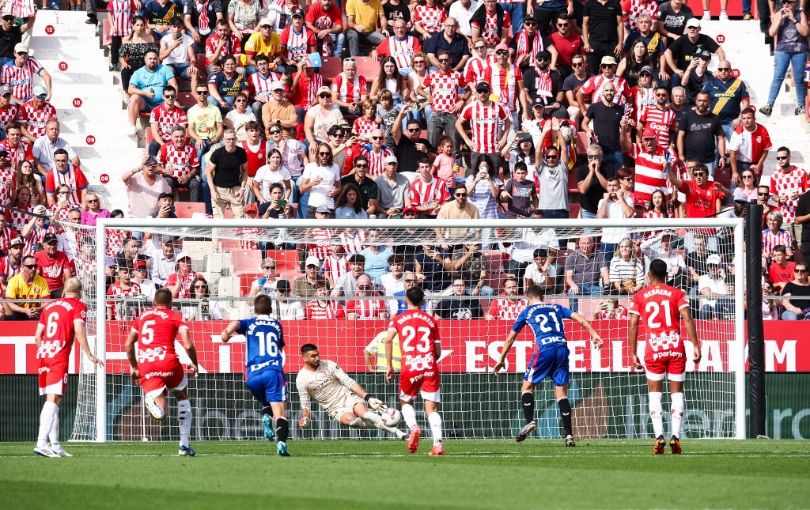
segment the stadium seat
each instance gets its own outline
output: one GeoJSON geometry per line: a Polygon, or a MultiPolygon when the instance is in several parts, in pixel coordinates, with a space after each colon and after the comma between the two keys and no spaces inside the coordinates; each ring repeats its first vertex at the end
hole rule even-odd
{"type": "Polygon", "coordinates": [[[181,106],[182,108],[187,109],[196,104],[196,100],[191,92],[178,92],[177,104],[181,106]]]}
{"type": "Polygon", "coordinates": [[[234,239],[219,239],[219,248],[221,252],[228,252],[234,249],[241,249],[242,247],[241,241],[234,239]]]}
{"type": "Polygon", "coordinates": [[[379,62],[376,62],[369,57],[356,57],[354,58],[357,68],[357,73],[365,78],[369,84],[376,78],[380,71],[380,66],[379,62]]]}
{"type": "Polygon", "coordinates": [[[484,250],[483,253],[486,263],[486,267],[487,271],[491,274],[495,273],[499,273],[503,271],[504,253],[498,250],[484,250]]]}
{"type": "Polygon", "coordinates": [[[262,259],[260,250],[244,249],[239,248],[230,250],[230,260],[231,276],[237,276],[246,273],[255,273],[261,266],[262,259]]]}
{"type": "Polygon", "coordinates": [[[577,135],[576,146],[576,154],[587,154],[587,148],[590,144],[590,140],[587,138],[587,134],[583,131],[579,131],[577,135]]]}
{"type": "Polygon", "coordinates": [[[580,209],[581,207],[579,203],[569,203],[569,218],[570,218],[574,219],[579,218],[580,209]]]}
{"type": "Polygon", "coordinates": [[[263,276],[263,273],[245,273],[239,275],[239,284],[240,296],[245,297],[248,293],[253,281],[263,276]]]}
{"type": "Polygon", "coordinates": [[[204,203],[200,202],[175,202],[175,213],[178,218],[190,218],[194,216],[194,214],[205,214],[205,208],[204,203]]]}
{"type": "Polygon", "coordinates": [[[320,75],[326,80],[331,81],[337,75],[342,71],[342,60],[338,57],[327,57],[322,59],[322,66],[320,70],[320,75]]]}
{"type": "Polygon", "coordinates": [[[288,270],[279,272],[279,279],[287,280],[290,284],[291,288],[295,280],[304,274],[299,271],[294,269],[295,270],[288,270]]]}
{"type": "Polygon", "coordinates": [[[282,249],[276,250],[268,250],[265,257],[274,259],[276,263],[276,268],[277,272],[288,270],[293,270],[301,273],[301,262],[298,251],[294,249],[286,250],[282,249]]]}

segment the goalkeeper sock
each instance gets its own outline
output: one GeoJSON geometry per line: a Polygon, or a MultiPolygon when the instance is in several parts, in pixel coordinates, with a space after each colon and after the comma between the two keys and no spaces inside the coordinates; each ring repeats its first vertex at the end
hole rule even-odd
{"type": "Polygon", "coordinates": [[[180,400],[178,403],[178,418],[180,433],[180,446],[188,446],[190,436],[192,421],[192,408],[189,400],[180,400]]]}
{"type": "Polygon", "coordinates": [[[684,404],[684,394],[681,392],[671,393],[671,436],[679,439],[685,405],[684,404]]]}
{"type": "Polygon", "coordinates": [[[58,412],[58,407],[54,402],[46,400],[43,405],[40,416],[40,422],[37,443],[37,447],[46,447],[48,444],[49,438],[48,438],[52,425],[53,420],[58,412]]]}
{"type": "Polygon", "coordinates": [[[352,428],[362,429],[366,429],[367,427],[366,422],[362,419],[364,418],[358,417],[357,416],[347,425],[352,428]]]}
{"type": "Polygon", "coordinates": [[[442,419],[438,412],[434,412],[427,415],[427,420],[430,425],[433,442],[434,445],[438,444],[442,442],[442,419]]]}
{"type": "Polygon", "coordinates": [[[662,413],[663,411],[661,402],[662,396],[662,392],[649,392],[649,408],[655,437],[657,438],[663,436],[663,420],[662,413]]]}
{"type": "Polygon", "coordinates": [[[566,437],[572,434],[572,415],[570,403],[568,397],[556,401],[560,411],[563,426],[566,437]]]}
{"type": "Polygon", "coordinates": [[[286,442],[288,438],[289,434],[289,423],[286,417],[280,417],[275,419],[274,428],[275,426],[276,437],[278,442],[286,442]]]}
{"type": "Polygon", "coordinates": [[[265,415],[270,415],[272,418],[272,409],[270,405],[267,405],[262,407],[262,414],[265,415]]]}
{"type": "Polygon", "coordinates": [[[403,404],[401,407],[401,413],[405,422],[406,426],[411,429],[417,426],[416,415],[414,408],[411,404],[403,404]]]}
{"type": "Polygon", "coordinates": [[[55,410],[50,430],[48,435],[52,450],[60,448],[59,427],[59,407],[57,406],[55,410]]]}
{"type": "Polygon", "coordinates": [[[535,404],[534,397],[533,393],[528,392],[522,393],[520,399],[526,423],[528,423],[534,420],[535,410],[535,404]]]}

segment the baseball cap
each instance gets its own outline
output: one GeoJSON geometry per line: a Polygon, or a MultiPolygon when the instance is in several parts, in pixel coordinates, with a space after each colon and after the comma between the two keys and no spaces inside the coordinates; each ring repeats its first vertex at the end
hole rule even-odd
{"type": "MultiPolygon", "coordinates": [[[[270,89],[271,91],[281,89],[283,90],[285,88],[283,82],[279,81],[273,81],[270,85],[270,89]]],[[[320,88],[319,91],[320,93],[320,88]]]]}
{"type": "Polygon", "coordinates": [[[545,97],[541,95],[537,95],[534,99],[534,103],[532,103],[536,106],[545,106],[546,104],[545,97]]]}
{"type": "Polygon", "coordinates": [[[662,232],[661,237],[666,237],[677,238],[678,236],[676,232],[672,230],[666,230],[662,232]]]}
{"type": "Polygon", "coordinates": [[[47,208],[43,205],[38,205],[34,207],[33,212],[34,215],[46,215],[48,212],[47,208]]]}
{"type": "Polygon", "coordinates": [[[705,60],[711,60],[712,56],[710,52],[706,50],[698,51],[695,55],[695,57],[705,60]]]}
{"type": "Polygon", "coordinates": [[[391,156],[387,156],[384,160],[384,164],[397,164],[398,166],[398,160],[396,156],[390,155],[391,156]]]}
{"type": "Polygon", "coordinates": [[[33,87],[33,95],[36,97],[41,97],[43,98],[47,96],[48,93],[47,89],[43,86],[41,85],[37,85],[33,87]]]}
{"type": "Polygon", "coordinates": [[[645,128],[642,133],[642,137],[643,139],[650,138],[656,138],[657,136],[656,132],[653,129],[649,128],[645,128]]]}
{"type": "Polygon", "coordinates": [[[290,290],[290,282],[287,280],[283,279],[279,279],[276,283],[276,290],[282,292],[289,292],[290,290]]]}
{"type": "Polygon", "coordinates": [[[244,211],[246,213],[250,213],[250,212],[254,213],[258,213],[258,208],[256,204],[252,203],[245,206],[244,211]]]}
{"type": "Polygon", "coordinates": [[[607,56],[603,56],[600,62],[600,65],[616,65],[617,63],[614,57],[609,55],[607,56]]]}
{"type": "Polygon", "coordinates": [[[295,7],[297,8],[292,9],[291,16],[294,17],[302,17],[304,16],[304,12],[303,11],[300,7],[295,7]]]}
{"type": "Polygon", "coordinates": [[[0,95],[4,96],[7,95],[11,94],[11,90],[9,86],[4,84],[2,85],[0,85],[0,95]]]}
{"type": "Polygon", "coordinates": [[[652,67],[650,66],[644,66],[639,70],[639,74],[646,73],[653,75],[654,73],[654,71],[652,67]]]}
{"type": "Polygon", "coordinates": [[[316,210],[317,213],[328,214],[332,214],[333,211],[327,206],[325,205],[320,205],[316,210]]]}
{"type": "Polygon", "coordinates": [[[320,262],[318,258],[314,256],[310,256],[306,258],[305,263],[305,267],[308,266],[312,265],[318,267],[320,267],[320,262]]]}
{"type": "Polygon", "coordinates": [[[533,15],[529,15],[527,14],[524,18],[524,23],[527,21],[531,21],[538,22],[538,19],[533,15]]]}
{"type": "Polygon", "coordinates": [[[24,241],[23,239],[19,237],[14,237],[9,243],[9,247],[20,245],[20,246],[24,245],[24,241]]]}
{"type": "Polygon", "coordinates": [[[706,265],[721,265],[721,258],[719,254],[711,254],[707,257],[706,261],[706,265]]]}
{"type": "Polygon", "coordinates": [[[491,91],[491,87],[489,83],[485,81],[480,81],[476,86],[476,92],[489,92],[491,91]]]}
{"type": "Polygon", "coordinates": [[[57,237],[55,234],[51,233],[46,233],[43,238],[43,243],[46,244],[52,243],[57,241],[57,237]]]}
{"type": "Polygon", "coordinates": [[[317,91],[316,95],[319,95],[323,93],[327,93],[331,94],[331,89],[327,86],[321,86],[317,91]]]}
{"type": "MultiPolygon", "coordinates": [[[[154,167],[159,165],[159,163],[155,157],[150,156],[144,161],[143,166],[148,167],[154,167]]],[[[162,199],[162,195],[167,194],[165,193],[160,195],[162,199]]]]}
{"type": "Polygon", "coordinates": [[[260,27],[264,26],[268,26],[272,27],[273,26],[273,22],[268,18],[263,18],[259,21],[258,26],[260,27]]]}
{"type": "Polygon", "coordinates": [[[26,44],[22,43],[17,43],[14,47],[14,53],[19,53],[21,52],[28,53],[28,47],[26,44]]]}
{"type": "Polygon", "coordinates": [[[502,43],[500,43],[495,47],[495,52],[504,50],[508,52],[509,48],[506,44],[502,43]]]}
{"type": "Polygon", "coordinates": [[[700,21],[696,18],[693,17],[688,20],[685,25],[686,28],[693,27],[701,28],[700,27],[700,21]]]}
{"type": "Polygon", "coordinates": [[[144,268],[148,267],[147,266],[146,262],[143,260],[135,260],[133,264],[133,269],[144,268]]]}

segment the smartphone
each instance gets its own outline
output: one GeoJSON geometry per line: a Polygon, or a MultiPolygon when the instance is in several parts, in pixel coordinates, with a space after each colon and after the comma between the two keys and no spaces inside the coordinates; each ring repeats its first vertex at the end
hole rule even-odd
{"type": "Polygon", "coordinates": [[[286,200],[281,199],[283,200],[278,200],[276,201],[277,205],[282,206],[282,207],[286,205],[286,200]]]}

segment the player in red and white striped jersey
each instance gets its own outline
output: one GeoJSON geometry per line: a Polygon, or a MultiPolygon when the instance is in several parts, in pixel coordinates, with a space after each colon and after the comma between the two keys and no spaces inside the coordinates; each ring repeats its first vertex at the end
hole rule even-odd
{"type": "Polygon", "coordinates": [[[669,94],[666,88],[662,86],[655,87],[655,103],[646,108],[639,118],[638,132],[640,133],[647,129],[651,129],[655,132],[658,146],[664,149],[669,149],[674,140],[677,133],[676,116],[675,112],[666,105],[669,99],[669,94]]]}
{"type": "Polygon", "coordinates": [[[754,173],[755,179],[759,180],[768,152],[772,147],[770,136],[766,128],[755,121],[755,111],[749,107],[741,111],[741,123],[735,127],[728,145],[732,172],[732,184],[739,182],[739,176],[745,169],[749,169],[754,173]]]}
{"type": "Polygon", "coordinates": [[[60,184],[65,184],[72,190],[69,199],[74,206],[79,206],[82,202],[82,197],[84,190],[88,187],[89,183],[81,168],[73,165],[68,160],[69,156],[67,151],[63,149],[57,149],[53,155],[54,166],[48,173],[45,180],[45,190],[49,205],[56,203],[57,199],[56,192],[60,184]]]}
{"type": "Polygon", "coordinates": [[[415,37],[407,34],[407,23],[402,18],[394,22],[393,27],[394,35],[386,38],[372,52],[372,58],[376,57],[380,59],[386,56],[390,56],[394,59],[400,73],[407,72],[411,69],[411,61],[413,56],[417,53],[422,52],[422,46],[419,40],[415,37]]]}
{"type": "Polygon", "coordinates": [[[504,292],[498,297],[492,301],[488,310],[485,316],[485,320],[502,320],[515,321],[522,310],[527,307],[527,301],[524,299],[514,299],[518,292],[518,281],[513,277],[509,277],[504,282],[503,286],[504,292]]]}
{"type": "Polygon", "coordinates": [[[670,191],[667,185],[667,179],[665,168],[673,158],[667,149],[660,148],[657,144],[657,134],[652,128],[646,128],[642,133],[642,143],[631,143],[629,127],[622,127],[622,148],[628,156],[635,159],[635,185],[633,193],[633,198],[636,205],[643,205],[652,200],[653,191],[659,190],[668,196],[670,191]]]}
{"type": "Polygon", "coordinates": [[[489,66],[495,63],[496,59],[495,54],[487,55],[487,46],[486,41],[480,40],[473,45],[473,55],[466,63],[463,72],[464,79],[471,88],[484,80],[484,75],[489,66]]]}
{"type": "MultiPolygon", "coordinates": [[[[141,290],[139,285],[131,281],[131,269],[125,266],[119,266],[117,269],[117,280],[111,284],[107,291],[107,296],[114,298],[133,297],[142,295],[141,290]]],[[[138,314],[138,308],[137,303],[132,302],[125,304],[123,300],[117,299],[109,299],[107,305],[107,320],[133,320],[138,314]]]]}
{"type": "MultiPolygon", "coordinates": [[[[499,104],[490,99],[491,88],[489,82],[483,81],[476,86],[476,100],[466,106],[456,122],[456,130],[474,153],[483,154],[497,155],[506,143],[509,130],[512,124],[511,118],[508,112],[499,104]],[[466,120],[470,123],[472,139],[463,131],[463,124],[466,120]]],[[[476,156],[471,164],[475,164],[476,156]]]]}
{"type": "Polygon", "coordinates": [[[384,166],[388,158],[395,157],[392,149],[382,143],[384,139],[384,132],[379,129],[375,129],[370,134],[371,143],[364,146],[361,151],[362,155],[367,158],[369,166],[368,171],[368,176],[372,178],[376,178],[384,173],[384,166]]]}
{"type": "Polygon", "coordinates": [[[38,75],[43,79],[47,92],[46,98],[50,98],[52,89],[51,86],[51,76],[39,63],[35,58],[28,56],[28,49],[26,45],[22,43],[18,43],[14,48],[15,55],[13,65],[8,65],[4,66],[0,75],[0,82],[7,85],[11,88],[12,99],[18,104],[22,104],[33,97],[33,76],[38,75]]]}
{"type": "Polygon", "coordinates": [[[57,115],[56,108],[48,102],[47,98],[48,94],[47,89],[39,84],[33,87],[34,97],[28,101],[21,105],[18,119],[21,124],[23,134],[32,144],[38,138],[46,135],[46,124],[49,119],[56,119],[57,115]]]}
{"type": "Polygon", "coordinates": [[[353,60],[345,59],[343,65],[343,72],[336,76],[333,81],[331,89],[333,102],[339,106],[342,114],[361,115],[362,113],[359,103],[368,98],[367,87],[367,83],[364,77],[357,74],[356,64],[353,60]]]}
{"type": "Polygon", "coordinates": [[[282,56],[286,61],[288,65],[294,65],[309,54],[316,51],[317,40],[314,32],[306,27],[304,23],[304,14],[302,9],[295,7],[292,12],[292,23],[284,29],[281,35],[282,56]]]}
{"type": "Polygon", "coordinates": [[[427,158],[423,158],[418,163],[417,173],[420,176],[412,182],[410,186],[410,193],[411,207],[415,207],[424,218],[435,218],[438,213],[439,209],[449,198],[449,193],[444,182],[433,177],[430,163],[427,158]]]}
{"type": "Polygon", "coordinates": [[[353,298],[346,304],[346,318],[350,320],[358,320],[383,319],[388,318],[388,309],[385,302],[374,290],[374,286],[370,276],[363,274],[357,278],[357,286],[353,298]]]}

